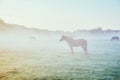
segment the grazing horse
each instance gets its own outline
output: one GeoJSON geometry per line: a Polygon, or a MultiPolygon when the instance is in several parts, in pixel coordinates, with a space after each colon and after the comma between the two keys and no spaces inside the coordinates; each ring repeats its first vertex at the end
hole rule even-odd
{"type": "Polygon", "coordinates": [[[73,53],[73,47],[77,47],[81,46],[87,55],[87,41],[83,39],[76,39],[76,40],[70,37],[66,36],[62,36],[60,40],[61,41],[65,40],[67,42],[71,49],[72,55],[73,53]]]}
{"type": "Polygon", "coordinates": [[[118,42],[119,38],[118,36],[115,36],[110,39],[112,40],[117,40],[118,42]]]}

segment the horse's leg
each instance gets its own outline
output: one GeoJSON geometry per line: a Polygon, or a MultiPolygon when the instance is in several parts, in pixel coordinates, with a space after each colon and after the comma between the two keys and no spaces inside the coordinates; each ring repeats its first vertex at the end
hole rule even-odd
{"type": "Polygon", "coordinates": [[[73,53],[73,47],[69,47],[71,48],[72,55],[73,53]]]}
{"type": "Polygon", "coordinates": [[[86,55],[87,53],[87,40],[84,45],[85,51],[86,55]]]}
{"type": "Polygon", "coordinates": [[[85,51],[86,55],[87,53],[87,44],[84,45],[85,51]]]}

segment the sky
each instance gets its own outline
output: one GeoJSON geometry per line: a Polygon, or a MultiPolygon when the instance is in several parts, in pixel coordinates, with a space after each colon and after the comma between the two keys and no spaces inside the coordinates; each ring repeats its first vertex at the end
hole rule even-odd
{"type": "Polygon", "coordinates": [[[58,30],[71,31],[79,29],[89,29],[101,27],[104,29],[120,29],[120,0],[0,0],[0,18],[4,19],[7,23],[13,24],[17,24],[26,26],[31,28],[35,28],[53,30],[58,30]]]}

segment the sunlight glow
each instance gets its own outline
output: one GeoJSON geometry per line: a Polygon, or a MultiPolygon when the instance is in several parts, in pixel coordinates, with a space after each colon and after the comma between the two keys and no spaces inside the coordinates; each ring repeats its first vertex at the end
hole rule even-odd
{"type": "Polygon", "coordinates": [[[120,1],[118,0],[29,0],[31,1],[27,0],[0,0],[0,17],[9,23],[16,24],[24,25],[24,26],[37,28],[41,29],[58,30],[70,30],[85,29],[89,29],[98,27],[102,27],[104,29],[120,29],[120,1]]]}

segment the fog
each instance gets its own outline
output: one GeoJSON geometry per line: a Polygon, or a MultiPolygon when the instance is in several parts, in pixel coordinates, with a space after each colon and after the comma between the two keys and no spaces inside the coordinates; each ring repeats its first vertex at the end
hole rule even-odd
{"type": "MultiPolygon", "coordinates": [[[[9,65],[4,65],[3,67],[3,71],[6,71],[7,76],[4,76],[5,78],[8,77],[13,80],[18,80],[22,78],[22,80],[26,79],[30,80],[48,78],[51,80],[55,78],[56,79],[64,79],[62,80],[71,79],[92,79],[90,80],[97,79],[116,79],[119,74],[115,73],[119,73],[120,69],[119,68],[118,70],[120,58],[119,60],[120,54],[119,55],[120,46],[120,41],[111,41],[111,37],[115,35],[116,34],[104,35],[98,35],[83,34],[63,33],[58,33],[54,32],[50,33],[35,31],[31,29],[26,29],[28,28],[13,26],[12,24],[12,27],[2,27],[0,31],[0,51],[5,51],[8,53],[4,57],[6,61],[10,59],[14,60],[15,58],[15,62],[10,62],[9,65]],[[74,54],[72,54],[68,45],[65,41],[61,42],[59,41],[62,35],[66,35],[71,37],[75,39],[80,39],[82,38],[88,41],[88,55],[85,54],[81,47],[75,47],[74,50],[74,54]],[[14,71],[18,70],[19,75],[15,73],[12,72],[8,73],[8,66],[12,67],[10,70],[16,69],[14,71]],[[114,70],[113,72],[110,70],[114,70]],[[14,76],[10,75],[14,74],[14,76]],[[19,59],[19,61],[16,60],[19,59]]],[[[2,54],[4,53],[1,53],[2,57],[3,56],[2,54]]]]}
{"type": "MultiPolygon", "coordinates": [[[[0,42],[1,46],[0,44],[1,49],[3,49],[11,51],[26,51],[31,52],[42,53],[39,51],[53,50],[53,52],[58,51],[58,52],[61,51],[68,51],[69,53],[69,48],[66,42],[65,41],[61,42],[59,41],[62,35],[66,35],[71,37],[75,39],[86,39],[88,43],[88,46],[90,50],[94,48],[93,44],[97,41],[99,43],[103,41],[104,43],[105,41],[110,43],[111,44],[114,42],[111,42],[111,38],[113,35],[114,34],[108,35],[103,35],[105,36],[101,35],[103,36],[96,35],[98,36],[94,35],[93,37],[93,35],[85,34],[76,34],[72,33],[70,34],[66,33],[60,34],[59,32],[59,34],[55,32],[49,33],[51,34],[47,33],[35,32],[35,31],[27,29],[28,28],[20,28],[15,26],[15,27],[10,28],[6,28],[1,31],[0,34],[0,42]]],[[[79,47],[78,50],[80,49],[79,47]]]]}

